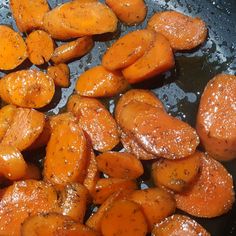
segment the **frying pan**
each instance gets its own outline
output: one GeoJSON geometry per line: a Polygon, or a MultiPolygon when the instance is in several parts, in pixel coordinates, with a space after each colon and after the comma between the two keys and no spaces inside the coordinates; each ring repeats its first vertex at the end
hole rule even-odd
{"type": "MultiPolygon", "coordinates": [[[[147,20],[155,11],[172,10],[176,10],[192,16],[199,16],[207,23],[209,31],[208,39],[206,43],[197,49],[190,52],[182,52],[176,54],[176,68],[171,71],[144,83],[132,87],[150,89],[161,99],[169,113],[185,121],[194,126],[200,97],[207,82],[215,75],[222,72],[235,74],[236,70],[236,4],[235,0],[146,0],[148,7],[148,11],[147,20]]],[[[147,21],[138,26],[130,27],[120,24],[116,33],[95,37],[96,43],[95,47],[91,53],[77,61],[70,63],[71,75],[71,86],[67,89],[57,89],[55,98],[43,111],[49,114],[57,114],[63,111],[68,98],[73,92],[74,85],[77,78],[82,72],[96,65],[100,64],[102,56],[107,48],[111,45],[114,40],[130,31],[140,28],[145,28],[147,21]]],[[[214,236],[236,236],[236,203],[232,210],[224,216],[212,219],[202,219],[194,218],[202,225],[214,236]]],[[[15,23],[12,18],[9,8],[9,0],[0,0],[0,24],[5,24],[10,25],[17,31],[15,23]]],[[[142,188],[152,185],[149,172],[151,164],[145,163],[146,175],[140,178],[139,182],[142,188]]],[[[235,183],[236,179],[236,160],[223,164],[233,176],[235,183]]],[[[117,98],[103,101],[112,112],[114,108],[117,98]]],[[[65,0],[49,0],[50,7],[54,7],[59,4],[66,2],[65,0]]],[[[33,154],[39,157],[44,157],[44,151],[33,154]]],[[[32,66],[26,62],[22,67],[23,68],[32,66]]],[[[0,77],[5,75],[0,71],[0,77]]]]}

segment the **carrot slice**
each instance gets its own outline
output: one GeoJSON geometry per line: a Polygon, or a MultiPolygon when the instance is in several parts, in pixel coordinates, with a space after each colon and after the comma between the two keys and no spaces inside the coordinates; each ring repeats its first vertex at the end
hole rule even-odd
{"type": "Polygon", "coordinates": [[[87,161],[87,154],[88,156],[87,148],[87,144],[85,136],[83,132],[75,122],[68,120],[63,121],[54,128],[52,132],[50,140],[47,146],[46,155],[44,166],[44,179],[59,188],[65,186],[66,184],[76,182],[83,183],[84,179],[86,175],[87,161]]]}
{"type": "Polygon", "coordinates": [[[105,0],[106,4],[111,8],[120,20],[128,25],[132,25],[141,23],[145,19],[147,12],[147,8],[144,1],[142,0],[118,0],[120,1],[112,0],[105,0]]]}
{"type": "Polygon", "coordinates": [[[199,108],[197,119],[197,123],[196,128],[201,140],[202,144],[208,153],[216,159],[222,161],[227,161],[236,158],[236,114],[235,110],[236,98],[236,76],[224,74],[220,74],[213,78],[207,85],[202,95],[199,108]]]}
{"type": "Polygon", "coordinates": [[[22,181],[16,182],[5,190],[2,198],[0,202],[0,235],[19,236],[21,235],[20,230],[21,225],[28,216],[40,213],[46,213],[54,211],[57,211],[58,207],[57,202],[57,195],[54,189],[50,186],[41,181],[31,180],[22,181]]]}
{"type": "Polygon", "coordinates": [[[16,107],[12,105],[8,105],[3,107],[0,109],[0,143],[5,135],[9,127],[10,127],[16,112],[16,107]]]}
{"type": "Polygon", "coordinates": [[[94,44],[92,37],[86,36],[87,37],[82,37],[74,41],[69,42],[65,43],[60,46],[56,48],[52,56],[51,60],[56,64],[65,63],[83,56],[86,54],[93,48],[94,44]]]}
{"type": "Polygon", "coordinates": [[[144,149],[156,156],[163,157],[169,159],[180,159],[190,155],[194,153],[199,143],[199,139],[194,129],[186,123],[168,115],[166,112],[159,108],[154,107],[148,104],[137,102],[130,102],[122,111],[120,115],[120,123],[121,127],[133,133],[136,140],[142,145],[144,149]]]}
{"type": "Polygon", "coordinates": [[[7,146],[3,145],[0,144],[0,175],[10,180],[18,180],[22,178],[25,175],[27,167],[27,164],[26,164],[22,155],[17,149],[11,146],[7,146]]]}
{"type": "Polygon", "coordinates": [[[209,156],[207,156],[202,153],[201,156],[201,161],[200,172],[199,176],[188,191],[180,194],[176,194],[175,196],[178,208],[194,216],[210,218],[222,215],[230,210],[232,206],[235,199],[234,197],[233,182],[231,175],[227,171],[220,163],[209,156]]]}
{"type": "Polygon", "coordinates": [[[106,5],[99,2],[85,2],[73,1],[71,2],[65,3],[55,8],[46,14],[44,18],[44,29],[50,33],[53,38],[63,40],[69,40],[68,39],[97,34],[101,34],[109,32],[114,32],[117,27],[117,19],[115,15],[106,5]]]}
{"type": "Polygon", "coordinates": [[[27,236],[29,235],[34,236],[53,236],[57,235],[74,236],[97,236],[101,235],[99,234],[85,226],[73,220],[69,217],[56,213],[51,213],[47,214],[42,214],[28,217],[23,223],[21,228],[21,232],[22,236],[27,236]]]}
{"type": "Polygon", "coordinates": [[[143,56],[146,51],[147,51],[155,37],[155,33],[151,30],[143,29],[144,30],[139,30],[131,32],[120,38],[109,48],[103,57],[102,61],[102,65],[106,68],[111,71],[121,69],[129,66],[139,59],[139,58],[143,56]]]}
{"type": "Polygon", "coordinates": [[[86,222],[86,225],[92,229],[97,230],[95,231],[101,232],[101,223],[103,216],[108,209],[113,205],[115,201],[123,199],[126,199],[128,196],[132,191],[128,190],[120,190],[110,195],[102,204],[95,213],[92,214],[86,222]]]}
{"type": "Polygon", "coordinates": [[[45,121],[45,117],[44,114],[39,112],[32,109],[22,108],[17,108],[14,117],[10,126],[5,134],[4,138],[2,140],[1,144],[4,145],[10,145],[15,147],[21,151],[22,151],[28,148],[38,137],[42,131],[44,126],[45,121]]]}
{"type": "Polygon", "coordinates": [[[54,43],[52,39],[49,34],[41,30],[37,30],[31,33],[30,33],[26,39],[27,49],[30,61],[34,64],[37,65],[41,65],[50,60],[53,54],[54,50],[54,43]]]}
{"type": "Polygon", "coordinates": [[[53,66],[49,66],[47,70],[47,74],[54,80],[54,84],[57,86],[64,88],[65,88],[69,87],[70,83],[70,71],[69,67],[65,64],[60,64],[53,66]]]}
{"type": "Polygon", "coordinates": [[[77,93],[82,96],[91,97],[111,97],[116,95],[122,92],[128,88],[128,83],[124,78],[121,72],[114,72],[109,71],[102,66],[97,66],[88,70],[82,74],[80,76],[77,81],[76,86],[75,88],[77,93]]]}
{"type": "Polygon", "coordinates": [[[155,226],[152,232],[152,236],[174,236],[178,235],[185,236],[199,236],[197,235],[206,236],[210,236],[210,234],[199,224],[194,220],[186,216],[177,214],[169,217],[157,224],[155,226]]]}
{"type": "Polygon", "coordinates": [[[122,152],[124,153],[118,152],[106,152],[96,157],[97,164],[100,171],[110,176],[111,177],[118,178],[131,179],[135,179],[141,176],[144,172],[144,170],[142,164],[134,155],[128,153],[122,152]]]}
{"type": "Polygon", "coordinates": [[[101,103],[97,99],[81,97],[77,95],[73,95],[69,100],[67,107],[68,111],[72,112],[78,120],[80,126],[88,135],[92,142],[92,145],[95,150],[102,152],[109,151],[115,147],[119,142],[118,132],[117,125],[115,121],[111,115],[101,103]]]}
{"type": "Polygon", "coordinates": [[[32,108],[40,108],[45,106],[50,103],[54,95],[55,89],[54,83],[52,78],[40,71],[34,70],[24,70],[20,71],[14,72],[7,75],[0,80],[0,96],[5,102],[13,104],[21,107],[32,108]]]}
{"type": "Polygon", "coordinates": [[[148,28],[153,29],[158,32],[164,35],[170,42],[172,48],[176,50],[189,50],[194,48],[198,46],[203,43],[206,39],[207,35],[207,29],[204,21],[199,18],[194,18],[175,11],[165,11],[163,12],[155,13],[151,18],[148,23],[148,28]]]}
{"type": "Polygon", "coordinates": [[[66,185],[60,195],[60,200],[61,204],[60,205],[62,214],[68,216],[72,219],[78,222],[83,223],[85,214],[86,212],[88,200],[88,196],[89,194],[87,189],[82,185],[78,183],[72,183],[74,184],[70,184],[66,185]]]}
{"type": "Polygon", "coordinates": [[[200,152],[196,152],[192,155],[182,159],[176,160],[161,159],[154,163],[152,167],[152,176],[154,180],[154,183],[158,186],[167,188],[176,192],[183,192],[195,179],[198,175],[199,170],[200,166],[200,160],[201,154],[200,152]]]}
{"type": "Polygon", "coordinates": [[[133,64],[123,70],[122,72],[124,76],[128,81],[131,84],[137,83],[148,79],[164,72],[170,69],[174,66],[175,63],[173,53],[170,44],[166,38],[161,34],[157,33],[155,37],[155,39],[150,48],[142,57],[133,64]]]}
{"type": "Polygon", "coordinates": [[[115,202],[111,208],[105,213],[102,220],[101,225],[102,234],[108,236],[116,235],[125,236],[129,235],[130,236],[145,236],[147,233],[147,224],[144,216],[138,204],[135,203],[131,201],[125,200],[120,200],[116,202],[115,202]]]}
{"type": "Polygon", "coordinates": [[[0,70],[10,70],[14,69],[22,63],[27,57],[27,48],[25,43],[21,35],[10,28],[6,26],[0,24],[0,70]]]}
{"type": "Polygon", "coordinates": [[[105,179],[106,178],[98,180],[95,191],[93,195],[93,200],[94,204],[101,204],[112,194],[119,191],[123,190],[125,191],[129,190],[129,191],[138,189],[137,188],[137,185],[135,181],[122,179],[115,178],[111,178],[105,179]]]}
{"type": "Polygon", "coordinates": [[[14,0],[10,0],[10,7],[17,25],[18,29],[22,32],[28,32],[33,30],[36,29],[42,28],[43,24],[43,18],[45,14],[46,13],[50,10],[48,5],[47,0],[36,0],[32,1],[28,0],[20,0],[22,1],[14,0]]]}
{"type": "Polygon", "coordinates": [[[91,195],[94,191],[96,186],[97,181],[99,180],[100,174],[100,173],[97,166],[96,157],[94,152],[92,148],[90,148],[90,153],[89,158],[87,171],[86,176],[84,180],[83,184],[88,190],[91,195]]]}
{"type": "Polygon", "coordinates": [[[147,220],[148,224],[148,228],[149,232],[153,229],[154,225],[173,213],[174,213],[176,207],[176,203],[174,197],[169,193],[161,189],[157,188],[148,188],[150,189],[141,190],[137,190],[133,192],[129,198],[129,200],[133,201],[140,205],[143,212],[147,220]]]}

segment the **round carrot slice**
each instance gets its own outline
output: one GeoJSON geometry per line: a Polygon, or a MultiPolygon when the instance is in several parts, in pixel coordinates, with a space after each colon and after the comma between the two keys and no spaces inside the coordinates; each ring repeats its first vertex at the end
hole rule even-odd
{"type": "Polygon", "coordinates": [[[197,176],[199,171],[200,165],[200,160],[201,154],[198,152],[196,152],[192,155],[182,159],[176,160],[161,159],[154,163],[152,167],[152,176],[156,185],[162,187],[162,186],[172,190],[176,192],[181,192],[187,188],[193,181],[197,176]]]}
{"type": "Polygon", "coordinates": [[[208,156],[202,153],[201,156],[201,161],[200,172],[199,176],[188,191],[180,194],[176,194],[175,196],[177,204],[177,208],[181,209],[189,214],[199,217],[203,217],[210,218],[222,215],[230,210],[235,199],[234,197],[233,182],[231,175],[227,171],[219,162],[208,156]]]}
{"type": "Polygon", "coordinates": [[[185,236],[210,236],[210,235],[202,226],[192,219],[186,216],[182,215],[177,215],[177,214],[169,217],[157,224],[155,226],[152,232],[152,236],[174,236],[178,235],[185,236]]]}
{"type": "Polygon", "coordinates": [[[116,41],[107,51],[104,56],[102,60],[102,65],[109,70],[113,71],[119,69],[124,68],[132,64],[145,54],[146,50],[147,51],[155,37],[155,33],[154,32],[150,30],[145,29],[143,30],[138,30],[127,34],[116,41]]]}
{"type": "Polygon", "coordinates": [[[30,61],[34,64],[37,65],[41,65],[50,60],[54,51],[54,43],[52,39],[49,34],[41,30],[37,30],[31,33],[30,33],[26,39],[27,49],[30,61]]]}
{"type": "Polygon", "coordinates": [[[13,147],[12,146],[0,145],[0,175],[2,175],[6,178],[10,180],[18,180],[22,178],[26,173],[27,167],[27,165],[20,151],[13,147]]]}
{"type": "Polygon", "coordinates": [[[213,157],[218,160],[227,161],[236,158],[236,91],[236,76],[223,74],[220,74],[211,80],[207,85],[201,98],[197,119],[197,123],[196,128],[201,140],[202,144],[208,153],[213,157]]]}
{"type": "Polygon", "coordinates": [[[88,70],[82,74],[80,76],[77,81],[76,86],[75,88],[77,93],[82,96],[91,97],[111,97],[116,95],[122,92],[127,89],[129,85],[128,83],[124,78],[121,72],[116,71],[116,72],[112,71],[114,72],[109,71],[102,66],[97,66],[88,70]]]}
{"type": "Polygon", "coordinates": [[[105,236],[115,236],[113,235],[125,236],[129,235],[130,236],[145,236],[147,233],[147,224],[144,216],[138,204],[135,203],[131,201],[125,200],[120,200],[116,202],[115,202],[111,208],[105,213],[102,220],[101,225],[102,234],[105,236]]]}
{"type": "Polygon", "coordinates": [[[7,75],[0,80],[0,95],[3,100],[7,102],[21,107],[32,108],[40,108],[45,106],[50,103],[54,95],[55,89],[54,83],[52,78],[40,71],[34,70],[24,70],[20,71],[14,72],[7,75]]]}
{"type": "Polygon", "coordinates": [[[3,25],[0,25],[0,70],[10,70],[14,69],[22,63],[27,57],[27,48],[25,43],[23,39],[20,35],[20,34],[8,27],[3,25]]]}
{"type": "Polygon", "coordinates": [[[165,12],[155,13],[151,18],[148,23],[148,28],[153,29],[157,32],[162,33],[170,42],[172,48],[176,50],[189,50],[194,48],[201,44],[206,40],[207,34],[207,29],[204,21],[199,18],[194,18],[175,11],[163,11],[165,12]]]}
{"type": "Polygon", "coordinates": [[[164,72],[165,72],[173,67],[175,63],[173,54],[172,49],[169,42],[162,34],[158,33],[157,33],[154,40],[149,48],[144,55],[131,65],[123,70],[122,72],[124,76],[128,81],[130,84],[134,84],[151,78],[164,72]]]}
{"type": "Polygon", "coordinates": [[[108,175],[111,177],[118,178],[131,179],[135,179],[141,176],[144,172],[142,164],[134,155],[128,153],[122,152],[124,153],[118,152],[106,152],[96,157],[97,164],[99,170],[108,175]]]}

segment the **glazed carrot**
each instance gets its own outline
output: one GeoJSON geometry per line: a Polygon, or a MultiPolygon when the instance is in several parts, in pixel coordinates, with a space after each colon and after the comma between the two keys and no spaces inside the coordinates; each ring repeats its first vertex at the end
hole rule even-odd
{"type": "Polygon", "coordinates": [[[65,186],[65,188],[61,193],[60,198],[61,206],[60,204],[62,214],[68,216],[72,219],[78,222],[83,223],[87,207],[88,199],[89,192],[88,191],[84,186],[78,183],[72,183],[74,184],[69,184],[65,186]]]}
{"type": "Polygon", "coordinates": [[[137,189],[137,185],[136,185],[135,181],[122,179],[115,178],[111,178],[105,179],[106,178],[98,180],[98,181],[96,185],[95,191],[93,195],[93,200],[94,204],[101,204],[112,194],[118,191],[134,190],[137,189]]]}
{"type": "Polygon", "coordinates": [[[94,44],[92,37],[86,36],[78,39],[77,40],[65,43],[60,46],[56,48],[52,56],[51,60],[56,64],[65,63],[76,59],[85,55],[93,48],[94,44]]]}
{"type": "Polygon", "coordinates": [[[99,180],[100,174],[100,173],[97,166],[96,157],[94,152],[92,148],[90,148],[90,153],[88,163],[87,171],[86,176],[84,180],[83,184],[88,190],[90,194],[91,195],[92,195],[95,189],[97,181],[99,180]]]}
{"type": "Polygon", "coordinates": [[[50,140],[47,146],[46,155],[44,166],[44,177],[45,181],[49,182],[59,188],[63,187],[67,184],[76,182],[83,183],[84,179],[86,175],[87,161],[87,154],[88,156],[87,148],[87,144],[85,136],[83,132],[78,125],[74,122],[70,120],[63,121],[54,128],[52,132],[50,140]]]}
{"type": "Polygon", "coordinates": [[[16,112],[16,107],[12,105],[8,105],[3,107],[0,109],[0,143],[5,135],[9,127],[10,127],[16,112]]]}
{"type": "Polygon", "coordinates": [[[34,31],[27,36],[26,40],[28,55],[29,59],[32,63],[33,64],[37,65],[41,65],[49,61],[51,58],[53,54],[54,50],[54,42],[48,33],[45,32],[41,30],[38,30],[34,31]]]}
{"type": "Polygon", "coordinates": [[[39,168],[39,166],[38,168],[35,164],[27,163],[26,171],[24,176],[20,179],[23,180],[40,180],[41,178],[41,172],[39,168]]]}
{"type": "Polygon", "coordinates": [[[170,44],[166,38],[161,34],[157,33],[155,37],[155,39],[148,51],[138,60],[133,64],[123,70],[122,72],[124,76],[128,81],[128,82],[132,84],[140,82],[148,79],[164,72],[170,69],[174,66],[175,63],[173,53],[170,44]]]}
{"type": "Polygon", "coordinates": [[[101,224],[102,218],[106,211],[113,205],[115,201],[123,199],[126,199],[128,196],[132,191],[128,190],[120,190],[110,195],[102,204],[95,213],[92,214],[86,222],[86,225],[92,229],[93,229],[96,231],[101,232],[101,224]]]}
{"type": "Polygon", "coordinates": [[[176,207],[176,203],[174,197],[169,193],[161,189],[157,188],[148,188],[150,189],[141,190],[137,190],[130,194],[129,200],[133,201],[140,205],[141,208],[147,220],[149,233],[152,229],[153,229],[154,225],[162,220],[168,216],[174,213],[176,207]]]}
{"type": "Polygon", "coordinates": [[[110,176],[110,177],[128,179],[135,179],[141,176],[144,172],[144,170],[141,162],[133,155],[128,153],[122,152],[108,152],[101,154],[96,157],[96,158],[98,169],[102,172],[110,176]]]}
{"type": "Polygon", "coordinates": [[[23,70],[11,73],[7,75],[0,80],[0,96],[5,102],[13,104],[21,107],[32,108],[40,108],[45,106],[50,103],[54,95],[55,89],[54,83],[52,78],[40,71],[29,69],[31,70],[23,70]]]}
{"type": "Polygon", "coordinates": [[[223,166],[219,162],[208,156],[202,153],[201,156],[201,163],[199,176],[188,191],[183,193],[177,194],[175,196],[177,204],[177,208],[181,209],[189,214],[199,217],[203,217],[210,218],[222,215],[230,210],[233,204],[235,198],[234,197],[233,182],[232,177],[223,166]]]}
{"type": "Polygon", "coordinates": [[[126,129],[133,132],[134,136],[138,142],[142,145],[144,149],[153,154],[157,156],[162,157],[169,159],[180,159],[190,155],[194,153],[199,143],[199,139],[195,130],[191,126],[186,123],[168,115],[166,112],[159,108],[154,107],[148,104],[136,102],[130,102],[122,111],[120,115],[120,125],[126,129]]]}
{"type": "Polygon", "coordinates": [[[119,142],[118,131],[117,126],[115,121],[111,115],[101,103],[97,99],[81,97],[77,95],[73,95],[69,100],[67,107],[68,111],[72,112],[78,119],[80,127],[87,133],[91,140],[93,148],[98,151],[102,152],[109,151],[115,147],[119,142]]]}
{"type": "Polygon", "coordinates": [[[197,118],[197,123],[196,128],[201,140],[202,144],[207,152],[217,160],[226,161],[231,160],[236,157],[236,114],[235,110],[236,98],[236,76],[224,74],[220,74],[213,78],[207,85],[202,95],[201,99],[198,113],[197,118]]]}
{"type": "Polygon", "coordinates": [[[28,216],[40,213],[46,213],[54,211],[57,211],[57,195],[55,191],[52,187],[48,185],[43,182],[34,180],[28,180],[16,182],[12,185],[6,189],[0,202],[0,235],[19,236],[21,235],[20,230],[21,225],[28,216]]]}
{"type": "Polygon", "coordinates": [[[138,89],[131,89],[123,95],[121,97],[116,105],[115,112],[115,116],[116,120],[118,123],[119,125],[119,117],[120,113],[125,106],[132,101],[135,101],[149,104],[155,107],[156,107],[160,108],[164,110],[164,106],[160,100],[155,96],[155,94],[148,90],[138,89]]]}
{"type": "Polygon", "coordinates": [[[43,18],[45,14],[49,11],[49,6],[46,0],[36,0],[32,1],[28,0],[20,0],[22,1],[14,0],[10,0],[10,7],[17,25],[19,31],[24,32],[29,32],[35,29],[37,29],[42,28],[43,24],[43,18]]]}
{"type": "Polygon", "coordinates": [[[151,18],[148,23],[148,28],[153,29],[158,32],[164,35],[170,42],[172,48],[176,50],[189,50],[194,48],[198,46],[203,43],[206,39],[207,35],[207,30],[205,22],[199,18],[194,18],[175,11],[165,11],[163,12],[159,12],[154,14],[151,18]]]}
{"type": "Polygon", "coordinates": [[[139,30],[131,32],[120,38],[108,49],[102,59],[102,65],[106,68],[111,71],[121,69],[129,66],[139,59],[139,58],[143,56],[144,54],[149,48],[151,44],[155,37],[155,33],[151,30],[143,29],[144,30],[139,30]]]}
{"type": "Polygon", "coordinates": [[[148,152],[137,142],[135,138],[132,134],[133,133],[127,132],[129,131],[123,132],[125,131],[120,131],[120,139],[123,146],[127,152],[131,153],[137,157],[138,159],[143,160],[150,160],[157,159],[158,157],[148,152]]]}
{"type": "Polygon", "coordinates": [[[111,8],[119,19],[124,23],[128,25],[132,25],[141,23],[145,19],[147,12],[147,8],[144,1],[142,0],[118,0],[120,1],[112,0],[105,0],[106,4],[111,8]]]}
{"type": "Polygon", "coordinates": [[[4,25],[0,25],[0,70],[10,70],[14,69],[22,63],[27,57],[27,50],[26,45],[21,35],[10,28],[4,25]]]}
{"type": "Polygon", "coordinates": [[[57,86],[64,88],[65,88],[69,87],[70,83],[70,71],[69,67],[65,64],[60,64],[53,66],[49,66],[47,70],[47,74],[54,80],[54,84],[57,86]]]}
{"type": "Polygon", "coordinates": [[[101,225],[102,234],[106,236],[110,236],[114,235],[125,236],[129,235],[130,236],[145,236],[147,233],[147,225],[146,220],[138,204],[135,203],[131,201],[125,200],[120,200],[116,202],[115,202],[111,208],[105,213],[102,220],[101,225]]]}
{"type": "Polygon", "coordinates": [[[197,152],[194,153],[194,154],[185,158],[179,160],[175,160],[161,159],[156,161],[152,166],[152,175],[154,182],[156,186],[163,187],[167,188],[176,192],[183,192],[188,187],[189,187],[196,178],[198,175],[199,170],[200,166],[200,161],[201,153],[197,152]]]}
{"type": "Polygon", "coordinates": [[[15,147],[21,151],[22,151],[28,148],[38,137],[42,131],[44,126],[45,121],[45,117],[44,114],[39,112],[32,109],[22,108],[17,108],[10,126],[5,134],[4,138],[2,140],[1,144],[4,145],[10,145],[15,147]]]}
{"type": "Polygon", "coordinates": [[[114,72],[109,71],[102,66],[97,66],[88,70],[80,75],[77,81],[76,86],[75,88],[77,93],[82,96],[91,97],[111,97],[117,95],[122,92],[128,88],[128,83],[124,78],[121,72],[116,71],[116,72],[112,71],[114,72]]]}
{"type": "Polygon", "coordinates": [[[70,236],[97,236],[101,235],[99,234],[85,226],[73,220],[69,217],[56,213],[51,213],[47,214],[41,214],[33,216],[29,216],[24,222],[22,225],[21,230],[21,234],[22,236],[26,236],[30,235],[33,236],[53,236],[57,235],[57,236],[61,235],[70,236]]]}
{"type": "Polygon", "coordinates": [[[55,8],[46,14],[44,18],[44,29],[50,33],[53,38],[63,40],[85,36],[97,34],[101,34],[109,32],[114,32],[117,27],[117,19],[115,15],[106,5],[99,2],[85,2],[74,1],[65,3],[55,8]]]}
{"type": "Polygon", "coordinates": [[[26,173],[27,167],[27,165],[21,153],[15,148],[11,146],[7,146],[3,145],[0,144],[0,176],[4,176],[6,178],[10,180],[18,180],[22,178],[26,173]]]}
{"type": "Polygon", "coordinates": [[[152,232],[152,236],[174,236],[178,235],[185,236],[195,236],[199,235],[204,236],[210,236],[210,234],[199,224],[194,220],[184,215],[180,215],[176,214],[169,217],[165,219],[161,222],[155,225],[155,226],[152,232]]]}

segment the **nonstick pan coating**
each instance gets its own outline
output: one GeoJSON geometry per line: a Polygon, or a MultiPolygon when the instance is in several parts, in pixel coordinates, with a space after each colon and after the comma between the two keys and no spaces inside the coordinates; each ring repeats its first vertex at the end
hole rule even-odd
{"type": "MultiPolygon", "coordinates": [[[[146,0],[148,7],[148,13],[147,20],[156,11],[171,10],[176,10],[192,16],[199,16],[207,23],[209,31],[208,41],[196,50],[190,52],[176,53],[176,68],[170,72],[142,84],[136,85],[133,87],[151,89],[163,101],[169,113],[180,118],[194,126],[195,124],[195,119],[201,94],[207,82],[215,75],[222,72],[235,74],[236,68],[236,0],[146,0]]],[[[129,27],[119,24],[119,30],[114,34],[109,34],[95,37],[96,43],[95,47],[92,52],[79,60],[69,64],[71,71],[71,79],[72,83],[69,89],[57,89],[56,95],[51,104],[42,110],[50,114],[56,114],[63,111],[68,98],[73,92],[74,84],[79,75],[84,71],[96,65],[100,64],[101,58],[107,47],[109,47],[114,39],[138,28],[145,28],[147,21],[138,26],[129,27]]],[[[227,215],[213,219],[195,219],[201,224],[214,236],[236,236],[236,204],[233,208],[227,215]]],[[[10,25],[17,31],[15,23],[12,18],[9,8],[9,0],[0,0],[0,24],[5,24],[10,25]]],[[[224,164],[228,170],[233,176],[235,183],[236,177],[236,161],[232,161],[224,164]]],[[[140,184],[142,188],[152,185],[149,173],[140,179],[140,184]]],[[[112,112],[117,98],[109,100],[103,100],[112,112]]],[[[65,0],[49,0],[50,7],[54,7],[59,4],[66,2],[65,0]]],[[[32,154],[40,157],[44,155],[43,151],[32,154]]],[[[26,68],[32,65],[26,62],[21,68],[26,68]]],[[[150,166],[146,164],[145,168],[149,171],[150,166]]],[[[0,71],[0,78],[4,75],[0,71]]]]}

